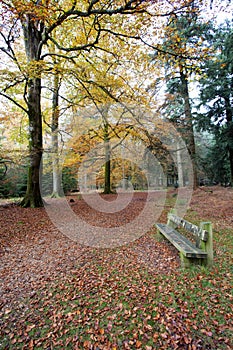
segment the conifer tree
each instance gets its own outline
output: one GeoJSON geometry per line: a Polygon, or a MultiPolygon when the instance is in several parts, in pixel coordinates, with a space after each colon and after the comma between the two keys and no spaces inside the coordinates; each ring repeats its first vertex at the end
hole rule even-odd
{"type": "Polygon", "coordinates": [[[215,154],[216,158],[221,157],[223,161],[227,156],[230,168],[230,176],[229,181],[233,186],[233,63],[232,58],[233,36],[233,29],[229,22],[224,27],[216,29],[213,39],[213,43],[216,55],[212,59],[205,62],[202,67],[204,73],[203,77],[200,81],[200,106],[202,113],[197,114],[196,122],[199,129],[204,130],[210,130],[215,135],[216,149],[215,154]],[[217,148],[222,150],[219,155],[217,148]],[[203,107],[205,108],[203,113],[203,107]]]}

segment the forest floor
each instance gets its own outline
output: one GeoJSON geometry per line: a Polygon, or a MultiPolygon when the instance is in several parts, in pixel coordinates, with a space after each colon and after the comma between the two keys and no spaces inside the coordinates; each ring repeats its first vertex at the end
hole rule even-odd
{"type": "MultiPolygon", "coordinates": [[[[195,190],[185,218],[191,222],[212,221],[214,229],[214,268],[194,267],[189,270],[181,270],[177,251],[167,242],[157,240],[155,229],[152,227],[147,233],[127,244],[112,248],[92,247],[72,240],[58,230],[50,220],[45,208],[33,209],[24,209],[12,203],[1,203],[0,208],[0,349],[120,349],[192,349],[232,349],[233,314],[232,309],[233,194],[233,189],[216,186],[195,190]]],[[[68,201],[73,212],[88,221],[90,225],[106,228],[127,223],[142,210],[146,200],[145,193],[136,193],[124,213],[98,214],[79,196],[68,197],[68,201]]],[[[173,207],[176,196],[176,190],[168,191],[164,209],[158,221],[165,221],[168,210],[173,207]]],[[[114,194],[103,198],[111,202],[115,199],[114,194]]]]}

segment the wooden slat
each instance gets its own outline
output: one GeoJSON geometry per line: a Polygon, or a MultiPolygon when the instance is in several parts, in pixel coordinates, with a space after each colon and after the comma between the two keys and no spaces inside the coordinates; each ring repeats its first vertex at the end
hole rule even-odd
{"type": "Polygon", "coordinates": [[[173,214],[169,213],[168,216],[169,220],[170,220],[175,223],[178,227],[182,227],[191,233],[192,233],[196,236],[197,236],[202,240],[206,242],[208,239],[208,232],[189,222],[173,214]]]}
{"type": "Polygon", "coordinates": [[[200,249],[194,246],[186,237],[182,236],[179,232],[172,228],[166,225],[162,224],[156,224],[156,226],[159,230],[178,250],[184,254],[184,256],[191,258],[205,258],[207,257],[207,253],[200,249]]]}

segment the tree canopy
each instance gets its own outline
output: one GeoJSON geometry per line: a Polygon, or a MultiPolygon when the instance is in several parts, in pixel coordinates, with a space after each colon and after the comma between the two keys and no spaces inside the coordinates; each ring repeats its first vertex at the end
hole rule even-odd
{"type": "MultiPolygon", "coordinates": [[[[195,78],[202,90],[200,97],[205,105],[211,105],[211,100],[207,98],[208,85],[214,65],[219,65],[213,54],[221,50],[220,46],[212,44],[216,29],[211,29],[208,21],[201,14],[210,9],[210,4],[200,1],[156,1],[152,2],[143,0],[117,1],[53,1],[0,1],[0,14],[2,21],[0,33],[0,48],[3,58],[0,71],[0,96],[9,101],[12,111],[28,117],[28,170],[27,191],[22,202],[22,206],[43,206],[40,190],[41,163],[44,149],[48,141],[46,127],[51,126],[54,150],[58,153],[59,141],[59,124],[63,125],[81,109],[94,104],[98,110],[107,103],[118,103],[126,109],[130,116],[130,123],[142,127],[145,120],[139,121],[135,108],[154,113],[155,118],[165,117],[160,101],[150,89],[153,81],[167,82],[170,96],[177,94],[176,103],[183,98],[185,119],[187,124],[186,131],[187,145],[195,165],[195,122],[193,118],[192,105],[188,90],[195,78]],[[152,65],[151,56],[157,63],[152,65]]],[[[232,121],[231,99],[226,109],[227,131],[224,135],[229,135],[232,121]]],[[[220,72],[232,70],[232,64],[221,57],[220,72]]],[[[229,57],[232,33],[226,41],[224,55],[229,57]]],[[[228,136],[226,151],[231,154],[231,142],[228,136]]],[[[214,1],[211,5],[220,6],[218,1],[214,1]]],[[[229,28],[221,35],[225,38],[229,28]]],[[[222,80],[229,79],[225,73],[222,80]]],[[[198,128],[202,127],[199,117],[198,128]]],[[[179,116],[179,124],[183,119],[179,116]]]]}

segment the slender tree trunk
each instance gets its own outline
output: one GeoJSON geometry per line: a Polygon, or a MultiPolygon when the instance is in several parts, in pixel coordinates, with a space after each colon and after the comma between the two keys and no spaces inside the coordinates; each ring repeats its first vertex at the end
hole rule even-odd
{"type": "Polygon", "coordinates": [[[184,187],[184,183],[183,170],[181,154],[180,145],[181,144],[177,143],[177,163],[178,179],[178,183],[179,187],[184,187]]]}
{"type": "Polygon", "coordinates": [[[54,74],[53,87],[52,109],[52,146],[53,168],[53,191],[51,197],[55,198],[60,196],[61,184],[61,179],[59,161],[59,148],[58,139],[59,117],[59,78],[58,74],[54,74]]]}
{"type": "MultiPolygon", "coordinates": [[[[43,201],[41,196],[40,187],[41,163],[43,151],[42,134],[41,96],[41,80],[40,71],[36,64],[35,64],[34,69],[28,79],[26,102],[28,107],[29,127],[29,156],[30,160],[28,172],[27,187],[26,193],[21,205],[24,207],[39,207],[43,206],[43,201]]],[[[24,32],[24,38],[28,64],[32,64],[39,62],[40,53],[39,46],[41,40],[41,36],[40,32],[37,28],[37,26],[41,28],[41,24],[39,25],[32,17],[31,19],[29,14],[26,22],[22,23],[24,32]]]]}
{"type": "Polygon", "coordinates": [[[105,173],[104,190],[104,194],[108,194],[112,193],[111,188],[111,159],[110,161],[111,155],[110,142],[109,137],[108,124],[104,124],[104,140],[105,158],[105,173]]]}
{"type": "Polygon", "coordinates": [[[180,67],[180,73],[182,90],[182,94],[184,101],[184,108],[186,127],[186,132],[185,132],[187,139],[187,145],[190,156],[192,161],[193,171],[193,187],[195,190],[198,186],[197,174],[196,157],[195,141],[194,134],[193,122],[192,117],[190,101],[188,86],[188,79],[187,75],[184,71],[184,67],[180,67]]]}

